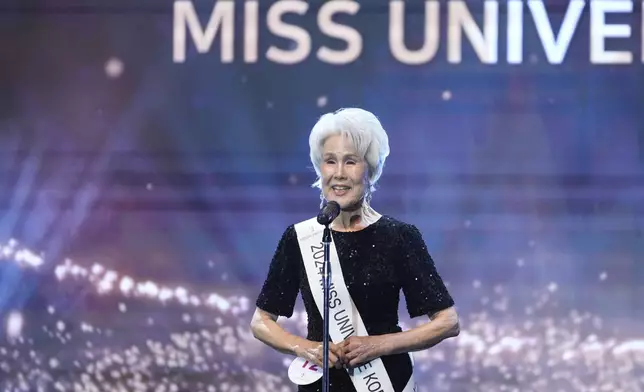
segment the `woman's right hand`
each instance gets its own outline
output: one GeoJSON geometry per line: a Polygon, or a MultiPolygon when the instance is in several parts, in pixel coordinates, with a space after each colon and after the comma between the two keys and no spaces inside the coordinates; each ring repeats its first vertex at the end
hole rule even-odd
{"type": "MultiPolygon", "coordinates": [[[[299,357],[312,362],[321,367],[323,367],[323,346],[322,342],[316,342],[307,340],[307,342],[304,347],[303,346],[298,354],[299,357]]],[[[329,341],[329,367],[334,367],[340,370],[344,365],[344,355],[341,347],[329,341]]]]}

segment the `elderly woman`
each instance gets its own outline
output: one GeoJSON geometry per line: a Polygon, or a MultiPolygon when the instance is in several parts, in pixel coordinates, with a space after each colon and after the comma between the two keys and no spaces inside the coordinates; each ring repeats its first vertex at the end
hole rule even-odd
{"type": "MultiPolygon", "coordinates": [[[[375,115],[359,108],[347,108],[323,115],[312,129],[309,140],[311,159],[318,177],[314,185],[320,189],[323,203],[333,201],[340,205],[341,212],[329,226],[332,234],[331,252],[332,280],[329,302],[330,313],[329,378],[330,391],[373,391],[396,392],[415,390],[412,352],[427,349],[446,339],[459,335],[459,323],[453,300],[437,271],[420,232],[415,226],[377,212],[370,205],[371,198],[389,152],[388,136],[375,115]],[[428,316],[428,322],[404,332],[398,324],[399,292],[404,292],[409,317],[428,316]]],[[[255,337],[276,350],[322,366],[322,322],[321,250],[321,226],[312,219],[287,227],[279,242],[266,279],[256,302],[257,307],[250,327],[255,337]],[[279,316],[291,317],[298,292],[300,291],[308,317],[308,331],[306,339],[287,332],[276,322],[279,316]]],[[[322,379],[298,387],[298,391],[320,391],[322,379]]]]}

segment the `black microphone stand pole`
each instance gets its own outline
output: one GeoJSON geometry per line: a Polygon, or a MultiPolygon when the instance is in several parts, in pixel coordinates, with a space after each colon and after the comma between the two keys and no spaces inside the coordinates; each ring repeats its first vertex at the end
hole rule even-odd
{"type": "Polygon", "coordinates": [[[323,367],[322,392],[329,392],[329,302],[331,279],[330,250],[331,234],[327,223],[323,232],[322,244],[323,243],[324,268],[323,271],[323,302],[324,306],[323,311],[324,312],[323,319],[323,367]]]}

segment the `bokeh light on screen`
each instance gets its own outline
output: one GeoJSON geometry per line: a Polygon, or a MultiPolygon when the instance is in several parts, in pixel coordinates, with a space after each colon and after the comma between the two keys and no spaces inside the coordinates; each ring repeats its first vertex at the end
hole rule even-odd
{"type": "Polygon", "coordinates": [[[111,58],[106,62],[105,67],[105,71],[107,75],[111,78],[118,78],[123,73],[124,69],[124,65],[122,61],[120,59],[116,58],[111,58]]]}
{"type": "MultiPolygon", "coordinates": [[[[79,319],[67,322],[57,318],[56,309],[48,306],[46,317],[36,316],[39,331],[30,330],[28,337],[20,337],[26,317],[18,312],[10,312],[6,325],[7,336],[12,338],[11,343],[0,349],[0,365],[6,390],[29,390],[27,385],[43,387],[52,381],[56,390],[182,390],[225,391],[290,390],[291,386],[284,376],[289,362],[275,363],[273,374],[262,371],[259,353],[267,351],[249,336],[248,323],[252,310],[247,297],[226,297],[215,292],[199,293],[184,287],[167,287],[151,281],[137,281],[97,263],[87,269],[68,259],[55,266],[54,272],[61,286],[71,279],[91,288],[93,295],[111,297],[118,302],[117,309],[111,309],[111,317],[127,317],[127,321],[141,326],[135,337],[104,322],[104,327],[79,319]],[[181,321],[162,325],[153,318],[128,310],[128,300],[152,309],[172,304],[182,311],[181,321]],[[57,371],[68,356],[75,358],[73,371],[57,371]],[[46,350],[54,345],[65,347],[65,352],[46,350]]],[[[485,290],[480,280],[471,284],[481,297],[481,309],[463,319],[464,330],[458,338],[433,349],[415,354],[420,378],[432,375],[432,387],[421,385],[420,390],[454,390],[464,383],[475,385],[480,390],[538,390],[547,389],[581,391],[592,389],[640,390],[644,376],[644,339],[619,337],[606,330],[601,316],[572,309],[565,317],[555,318],[546,316],[557,301],[557,285],[553,283],[534,293],[534,307],[525,309],[526,319],[517,318],[508,312],[511,296],[501,285],[485,290]]],[[[7,245],[0,245],[4,262],[13,263],[21,268],[38,270],[44,264],[34,251],[22,247],[13,239],[7,245]]],[[[292,318],[280,323],[289,330],[304,334],[306,330],[306,314],[299,309],[292,318]]],[[[408,329],[418,323],[407,320],[400,325],[408,329]]]]}

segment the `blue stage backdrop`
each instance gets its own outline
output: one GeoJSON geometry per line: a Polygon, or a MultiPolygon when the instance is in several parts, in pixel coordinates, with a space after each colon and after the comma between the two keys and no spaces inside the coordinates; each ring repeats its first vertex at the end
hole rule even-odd
{"type": "MultiPolygon", "coordinates": [[[[644,391],[644,152],[642,3],[627,1],[336,1],[4,0],[0,5],[0,303],[1,316],[0,383],[1,391],[294,391],[285,371],[291,359],[255,341],[248,329],[255,301],[280,236],[288,225],[317,214],[319,195],[310,185],[316,179],[308,158],[308,133],[320,114],[357,105],[376,113],[389,133],[391,152],[372,204],[377,210],[418,226],[461,314],[461,335],[415,356],[421,391],[602,391],[631,392],[644,391]]],[[[279,322],[292,332],[304,334],[306,318],[299,297],[295,316],[279,322]]],[[[401,326],[409,328],[427,319],[409,319],[402,302],[401,326]]]]}

